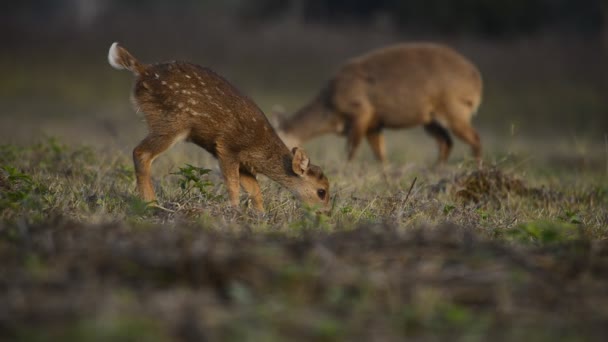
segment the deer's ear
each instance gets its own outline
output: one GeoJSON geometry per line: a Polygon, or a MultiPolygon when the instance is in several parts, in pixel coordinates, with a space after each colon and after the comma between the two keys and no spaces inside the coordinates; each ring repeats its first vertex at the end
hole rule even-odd
{"type": "Polygon", "coordinates": [[[303,149],[296,147],[295,146],[292,150],[293,157],[292,162],[292,168],[294,173],[299,176],[303,177],[308,169],[310,161],[303,149]]]}
{"type": "Polygon", "coordinates": [[[285,113],[285,108],[280,105],[275,105],[273,107],[269,118],[272,126],[277,130],[282,128],[286,120],[285,113]]]}

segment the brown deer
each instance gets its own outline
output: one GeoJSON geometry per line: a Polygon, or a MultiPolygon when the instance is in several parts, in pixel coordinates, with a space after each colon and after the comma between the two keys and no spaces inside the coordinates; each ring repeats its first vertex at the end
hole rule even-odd
{"type": "Polygon", "coordinates": [[[110,65],[117,69],[127,69],[135,74],[136,79],[132,95],[132,102],[137,112],[143,112],[149,129],[149,135],[132,151],[139,194],[147,202],[155,200],[155,195],[151,180],[151,167],[153,160],[176,143],[182,141],[193,142],[209,152],[218,159],[232,206],[237,206],[239,198],[239,183],[252,198],[254,207],[263,212],[263,203],[260,188],[256,178],[257,173],[263,174],[282,185],[307,204],[327,206],[329,201],[329,182],[319,166],[310,164],[309,159],[302,149],[295,147],[290,151],[277,135],[265,116],[252,100],[242,94],[226,80],[211,70],[194,64],[176,61],[156,64],[141,64],[124,48],[115,43],[110,48],[108,58],[110,65]]]}
{"type": "Polygon", "coordinates": [[[479,136],[470,123],[480,104],[482,92],[482,81],[479,70],[463,56],[446,46],[430,43],[406,43],[380,49],[347,61],[325,85],[315,99],[290,118],[277,123],[279,134],[288,146],[294,146],[316,136],[332,132],[346,136],[348,159],[352,159],[362,139],[366,137],[376,158],[382,162],[386,163],[386,151],[382,129],[387,128],[407,128],[423,124],[427,133],[434,137],[439,146],[439,164],[447,160],[453,144],[448,130],[470,145],[474,156],[481,164],[481,145],[479,136]]]}

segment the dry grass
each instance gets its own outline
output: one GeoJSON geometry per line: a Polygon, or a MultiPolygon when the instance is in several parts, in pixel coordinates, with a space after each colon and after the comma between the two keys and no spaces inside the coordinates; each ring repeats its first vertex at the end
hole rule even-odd
{"type": "Polygon", "coordinates": [[[188,148],[158,161],[156,180],[162,209],[147,206],[134,196],[132,167],[127,154],[80,146],[71,147],[55,139],[23,147],[1,146],[0,197],[0,257],[3,261],[0,330],[5,338],[21,340],[168,340],[191,339],[232,340],[383,340],[456,338],[466,340],[498,338],[510,340],[600,339],[606,333],[608,264],[608,187],[600,169],[585,169],[579,174],[548,180],[530,166],[522,166],[515,156],[478,172],[468,160],[437,169],[411,163],[392,163],[387,184],[366,150],[353,164],[328,163],[343,152],[336,148],[324,156],[310,145],[320,164],[325,165],[333,185],[333,211],[328,215],[316,215],[314,210],[299,207],[289,194],[266,180],[262,184],[268,214],[261,215],[249,209],[246,196],[238,210],[226,208],[225,191],[217,171],[201,176],[201,183],[180,188],[180,169],[186,162],[209,167],[208,157],[191,158],[188,148]]]}

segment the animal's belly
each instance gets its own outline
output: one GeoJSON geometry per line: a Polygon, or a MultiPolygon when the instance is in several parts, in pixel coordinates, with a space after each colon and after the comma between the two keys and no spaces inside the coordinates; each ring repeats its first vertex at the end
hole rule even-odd
{"type": "Polygon", "coordinates": [[[386,128],[405,128],[419,125],[429,120],[432,110],[427,106],[423,100],[416,96],[393,96],[395,97],[385,98],[374,103],[374,108],[379,122],[386,128]]]}
{"type": "Polygon", "coordinates": [[[378,113],[378,121],[381,126],[388,128],[406,128],[416,126],[421,124],[425,122],[425,116],[419,109],[413,108],[405,108],[392,108],[389,110],[383,111],[378,113]]]}

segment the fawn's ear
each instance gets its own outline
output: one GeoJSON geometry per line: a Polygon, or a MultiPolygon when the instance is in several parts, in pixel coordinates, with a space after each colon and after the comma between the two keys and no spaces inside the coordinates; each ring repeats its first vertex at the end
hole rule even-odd
{"type": "Polygon", "coordinates": [[[292,162],[292,168],[295,174],[301,177],[303,177],[308,169],[310,161],[303,149],[296,147],[295,146],[292,150],[293,157],[292,162]]]}

